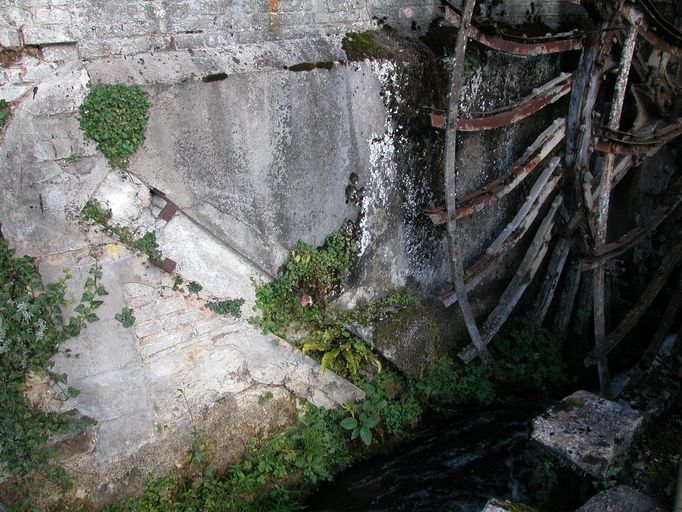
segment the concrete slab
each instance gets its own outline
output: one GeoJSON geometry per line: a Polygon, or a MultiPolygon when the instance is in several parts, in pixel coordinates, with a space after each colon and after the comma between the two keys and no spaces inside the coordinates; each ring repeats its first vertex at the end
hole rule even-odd
{"type": "Polygon", "coordinates": [[[635,433],[642,423],[642,414],[625,404],[606,400],[586,391],[577,391],[546,411],[547,412],[533,420],[532,439],[558,457],[597,478],[603,478],[616,457],[628,447],[635,433]]]}

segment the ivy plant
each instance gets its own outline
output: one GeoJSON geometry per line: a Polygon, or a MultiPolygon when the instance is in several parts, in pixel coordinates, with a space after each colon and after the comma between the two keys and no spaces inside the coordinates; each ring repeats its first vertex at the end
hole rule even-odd
{"type": "MultiPolygon", "coordinates": [[[[81,297],[69,317],[64,308],[70,304],[66,297],[66,283],[70,276],[65,274],[58,282],[45,284],[37,270],[35,260],[27,256],[18,257],[5,239],[0,238],[0,467],[14,477],[39,474],[57,477],[64,474],[51,460],[55,450],[48,445],[49,438],[54,434],[83,428],[89,421],[77,419],[75,413],[57,413],[40,410],[33,407],[23,392],[25,382],[29,373],[50,374],[56,384],[66,384],[68,376],[51,374],[52,356],[59,351],[61,343],[78,334],[87,324],[98,319],[95,312],[103,303],[101,297],[108,294],[99,281],[102,275],[101,268],[97,263],[91,268],[81,297]]],[[[67,387],[64,394],[74,396],[78,393],[76,388],[67,387]]]]}
{"type": "Polygon", "coordinates": [[[125,306],[120,312],[115,315],[115,319],[125,328],[128,328],[135,324],[136,319],[133,314],[133,310],[125,306]]]}
{"type": "Polygon", "coordinates": [[[243,298],[238,299],[231,299],[216,301],[207,302],[206,307],[210,310],[221,315],[229,314],[237,318],[241,318],[241,308],[245,301],[243,298]]]}
{"type": "Polygon", "coordinates": [[[148,119],[148,112],[150,105],[147,95],[138,85],[107,84],[98,86],[91,90],[79,108],[80,118],[80,125],[85,135],[97,143],[97,149],[101,151],[114,167],[126,167],[128,163],[128,157],[135,152],[144,140],[144,132],[148,119]]]}

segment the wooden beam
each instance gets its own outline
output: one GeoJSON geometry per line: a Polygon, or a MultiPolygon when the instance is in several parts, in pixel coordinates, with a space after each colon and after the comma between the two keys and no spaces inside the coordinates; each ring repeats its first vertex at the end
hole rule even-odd
{"type": "MultiPolygon", "coordinates": [[[[501,297],[497,305],[483,324],[483,342],[488,345],[500,328],[508,318],[540,267],[548,248],[552,235],[552,229],[555,223],[555,217],[564,197],[560,195],[555,198],[549,211],[538,229],[530,246],[516,272],[501,297]]],[[[463,361],[468,363],[476,357],[478,348],[471,344],[457,354],[463,361]]]]}
{"type": "MultiPolygon", "coordinates": [[[[445,140],[445,150],[444,167],[446,198],[446,206],[449,211],[456,212],[457,199],[456,194],[456,139],[462,78],[467,42],[467,31],[471,23],[475,0],[465,0],[455,50],[455,58],[452,64],[450,85],[448,99],[447,124],[445,140]]],[[[459,234],[456,228],[456,215],[448,216],[447,225],[450,253],[450,263],[455,289],[459,298],[459,303],[469,335],[481,359],[485,361],[489,360],[489,354],[481,338],[467,295],[464,277],[463,259],[459,242],[459,234]]]]}
{"type": "MultiPolygon", "coordinates": [[[[637,31],[633,25],[629,25],[626,33],[609,116],[608,128],[612,130],[619,130],[623,104],[636,43],[637,31]]],[[[595,249],[600,248],[606,241],[610,197],[615,156],[607,153],[601,175],[595,222],[595,249]]],[[[594,271],[593,293],[594,305],[594,328],[595,346],[602,353],[606,335],[604,307],[605,296],[604,287],[604,269],[602,265],[598,265],[594,271]]],[[[598,369],[601,393],[606,398],[611,398],[611,385],[607,361],[603,359],[598,361],[598,369]]]]}
{"type": "Polygon", "coordinates": [[[459,131],[478,131],[499,128],[522,120],[537,112],[543,108],[557,101],[571,91],[571,75],[567,73],[563,73],[543,85],[533,90],[532,94],[512,106],[481,113],[472,118],[459,120],[457,127],[459,131]]]}
{"type": "MultiPolygon", "coordinates": [[[[511,37],[503,37],[487,34],[471,24],[468,29],[468,36],[479,43],[501,52],[519,56],[535,56],[543,54],[554,53],[581,49],[583,45],[583,34],[566,33],[542,38],[528,38],[514,41],[511,37]]],[[[457,8],[446,0],[445,9],[446,19],[456,27],[461,27],[463,16],[457,8]]]]}
{"type": "Polygon", "coordinates": [[[675,246],[671,248],[663,262],[656,272],[653,278],[634,306],[612,332],[608,336],[600,346],[598,346],[588,354],[584,360],[585,366],[590,366],[604,359],[622,340],[628,332],[632,329],[643,314],[649,307],[672,272],[679,259],[682,254],[682,242],[678,242],[675,246]]]}

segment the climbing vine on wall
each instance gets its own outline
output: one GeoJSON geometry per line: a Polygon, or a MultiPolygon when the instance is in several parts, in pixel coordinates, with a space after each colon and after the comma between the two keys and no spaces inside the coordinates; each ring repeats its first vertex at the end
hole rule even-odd
{"type": "Polygon", "coordinates": [[[43,283],[34,259],[28,256],[18,257],[5,239],[0,238],[0,470],[14,477],[45,473],[49,476],[58,476],[59,471],[49,464],[54,451],[47,442],[53,434],[82,429],[88,420],[76,419],[75,413],[54,413],[33,407],[23,392],[28,375],[47,373],[66,396],[76,396],[78,391],[70,387],[62,388],[60,384],[66,384],[68,376],[51,374],[52,357],[60,348],[62,342],[79,334],[86,324],[98,320],[94,311],[104,303],[100,298],[108,293],[100,283],[101,269],[96,263],[90,270],[82,295],[71,316],[66,317],[64,309],[69,303],[65,294],[68,274],[55,283],[43,283]]]}
{"type": "Polygon", "coordinates": [[[132,86],[120,84],[108,84],[95,87],[88,95],[79,108],[80,118],[80,125],[85,134],[97,143],[97,149],[103,153],[114,167],[127,167],[128,157],[135,152],[144,140],[144,132],[148,119],[148,112],[150,104],[146,94],[139,86],[132,86]]]}

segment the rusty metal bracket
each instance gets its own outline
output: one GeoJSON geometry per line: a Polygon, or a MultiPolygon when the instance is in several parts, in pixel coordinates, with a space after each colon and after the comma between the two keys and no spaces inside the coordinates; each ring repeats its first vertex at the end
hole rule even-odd
{"type": "Polygon", "coordinates": [[[655,150],[677,138],[682,134],[682,119],[678,119],[676,123],[669,124],[653,133],[642,134],[641,132],[651,132],[646,128],[639,133],[626,133],[609,130],[604,130],[604,134],[595,143],[595,149],[601,152],[613,154],[628,155],[636,155],[645,154],[655,150]]]}

